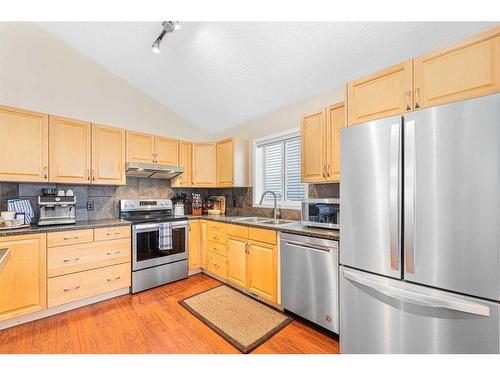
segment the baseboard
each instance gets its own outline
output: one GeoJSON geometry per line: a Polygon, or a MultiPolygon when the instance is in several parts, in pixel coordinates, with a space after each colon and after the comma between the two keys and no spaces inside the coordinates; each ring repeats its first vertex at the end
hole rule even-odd
{"type": "Polygon", "coordinates": [[[0,330],[8,328],[36,320],[68,311],[85,306],[120,296],[125,295],[130,293],[130,287],[126,287],[117,290],[96,296],[86,298],[66,304],[42,310],[29,314],[13,318],[0,322],[0,330]]]}

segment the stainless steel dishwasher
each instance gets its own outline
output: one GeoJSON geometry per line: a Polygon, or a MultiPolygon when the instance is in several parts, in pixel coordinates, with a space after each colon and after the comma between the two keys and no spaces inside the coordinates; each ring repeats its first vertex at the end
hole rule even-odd
{"type": "Polygon", "coordinates": [[[287,310],[297,315],[313,322],[335,333],[339,333],[339,286],[339,268],[338,241],[317,238],[292,234],[282,233],[280,241],[281,285],[281,298],[282,306],[287,310]]]}

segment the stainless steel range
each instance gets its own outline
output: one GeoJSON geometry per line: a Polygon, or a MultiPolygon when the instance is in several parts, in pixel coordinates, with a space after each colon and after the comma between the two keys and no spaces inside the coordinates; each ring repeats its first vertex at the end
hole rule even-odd
{"type": "Polygon", "coordinates": [[[186,217],[173,217],[173,205],[170,199],[148,199],[146,200],[120,200],[120,218],[127,220],[132,222],[132,293],[135,293],[188,277],[188,222],[186,217]],[[165,237],[169,238],[166,247],[163,238],[165,237]]]}

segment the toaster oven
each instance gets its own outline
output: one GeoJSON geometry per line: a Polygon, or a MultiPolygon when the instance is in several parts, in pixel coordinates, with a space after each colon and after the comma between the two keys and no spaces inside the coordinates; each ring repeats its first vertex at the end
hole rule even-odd
{"type": "Polygon", "coordinates": [[[307,226],[334,229],[340,229],[340,200],[336,198],[327,198],[325,199],[307,199],[302,201],[301,219],[301,223],[307,226]]]}

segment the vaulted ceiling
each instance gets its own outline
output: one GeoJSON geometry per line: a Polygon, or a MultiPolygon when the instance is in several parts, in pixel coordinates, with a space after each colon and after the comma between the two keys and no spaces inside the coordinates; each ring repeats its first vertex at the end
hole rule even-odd
{"type": "Polygon", "coordinates": [[[162,29],[160,22],[45,22],[38,25],[80,52],[205,131],[215,134],[272,111],[338,87],[347,81],[492,27],[493,23],[435,22],[307,22],[302,23],[284,22],[181,22],[181,29],[165,37],[161,45],[161,54],[152,54],[151,46],[162,29]]]}

